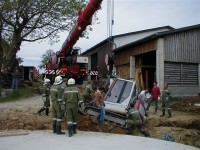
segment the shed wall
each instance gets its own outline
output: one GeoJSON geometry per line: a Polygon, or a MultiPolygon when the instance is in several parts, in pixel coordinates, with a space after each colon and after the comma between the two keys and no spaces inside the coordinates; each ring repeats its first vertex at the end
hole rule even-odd
{"type": "Polygon", "coordinates": [[[130,56],[134,56],[145,53],[153,51],[157,49],[157,38],[156,40],[152,40],[144,43],[140,45],[135,45],[137,46],[127,48],[122,51],[118,52],[115,53],[115,66],[126,64],[129,64],[130,62],[130,56]]]}
{"type": "Polygon", "coordinates": [[[181,62],[196,63],[200,63],[200,28],[196,28],[198,29],[195,29],[178,33],[167,35],[164,38],[164,46],[165,54],[164,59],[165,61],[176,62],[181,62]]]}

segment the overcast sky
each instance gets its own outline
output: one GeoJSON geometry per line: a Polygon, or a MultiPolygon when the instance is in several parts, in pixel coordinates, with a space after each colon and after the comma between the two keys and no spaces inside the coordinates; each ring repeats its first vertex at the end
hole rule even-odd
{"type": "MultiPolygon", "coordinates": [[[[200,0],[114,0],[114,18],[113,35],[123,34],[125,33],[143,30],[153,28],[164,26],[168,25],[175,28],[179,28],[193,25],[200,24],[200,0]]],[[[22,65],[29,65],[38,67],[41,61],[41,55],[45,53],[45,51],[52,48],[55,52],[60,50],[61,47],[65,40],[68,35],[67,31],[66,33],[61,34],[60,42],[53,45],[49,45],[48,42],[22,43],[21,50],[16,54],[20,57],[24,58],[22,65]]],[[[99,18],[100,24],[96,24],[92,26],[93,30],[89,32],[89,39],[80,38],[78,42],[77,42],[75,46],[80,47],[82,52],[86,50],[107,38],[107,0],[103,0],[102,9],[98,11],[97,16],[99,18]]]]}

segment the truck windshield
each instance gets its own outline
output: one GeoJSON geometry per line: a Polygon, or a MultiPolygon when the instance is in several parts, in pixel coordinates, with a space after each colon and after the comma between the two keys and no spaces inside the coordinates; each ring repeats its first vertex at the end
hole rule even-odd
{"type": "Polygon", "coordinates": [[[121,103],[130,96],[131,92],[130,94],[133,84],[133,83],[128,81],[122,80],[117,80],[114,84],[114,85],[107,95],[105,100],[108,102],[119,103],[121,103]]]}

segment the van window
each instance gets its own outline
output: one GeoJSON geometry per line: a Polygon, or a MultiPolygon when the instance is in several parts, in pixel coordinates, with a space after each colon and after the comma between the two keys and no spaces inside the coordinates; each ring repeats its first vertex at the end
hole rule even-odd
{"type": "Polygon", "coordinates": [[[110,92],[107,94],[106,101],[116,103],[121,103],[126,99],[129,97],[133,84],[134,83],[122,80],[117,80],[114,85],[110,92]]]}

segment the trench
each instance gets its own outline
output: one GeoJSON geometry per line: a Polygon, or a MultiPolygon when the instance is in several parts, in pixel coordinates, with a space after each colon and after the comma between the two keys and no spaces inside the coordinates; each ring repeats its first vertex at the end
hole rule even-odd
{"type": "Polygon", "coordinates": [[[177,122],[173,121],[175,122],[161,122],[154,126],[157,127],[174,127],[188,129],[195,129],[199,130],[200,128],[200,120],[198,121],[199,120],[195,120],[193,121],[188,123],[184,122],[180,122],[176,121],[177,122]]]}

